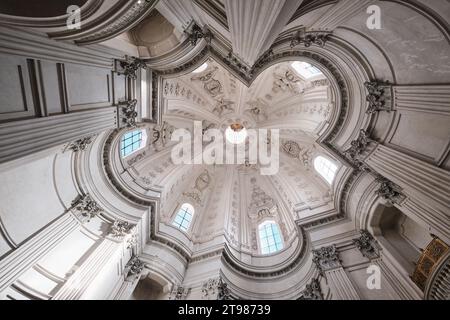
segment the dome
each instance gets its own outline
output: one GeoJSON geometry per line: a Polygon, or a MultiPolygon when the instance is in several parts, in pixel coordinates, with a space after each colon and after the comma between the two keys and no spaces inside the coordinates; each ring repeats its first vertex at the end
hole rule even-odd
{"type": "MultiPolygon", "coordinates": [[[[295,223],[299,216],[305,218],[322,210],[326,212],[333,201],[333,177],[322,178],[314,168],[314,157],[326,153],[315,142],[329,124],[336,109],[329,79],[312,61],[285,61],[267,68],[248,86],[211,57],[183,74],[163,79],[163,109],[161,125],[143,125],[138,128],[151,138],[146,147],[115,162],[117,173],[125,168],[130,175],[124,183],[129,192],[144,198],[153,192],[161,194],[159,211],[156,221],[156,228],[164,231],[167,237],[195,255],[196,247],[215,242],[223,244],[234,264],[244,266],[256,274],[273,273],[297,265],[305,253],[306,241],[303,232],[295,223]],[[173,159],[180,146],[189,146],[184,163],[173,159]],[[180,227],[186,212],[181,209],[188,204],[196,214],[189,217],[189,224],[180,227]]],[[[130,136],[129,129],[119,135],[130,136]]],[[[123,148],[123,144],[116,144],[115,148],[123,148]]]]}

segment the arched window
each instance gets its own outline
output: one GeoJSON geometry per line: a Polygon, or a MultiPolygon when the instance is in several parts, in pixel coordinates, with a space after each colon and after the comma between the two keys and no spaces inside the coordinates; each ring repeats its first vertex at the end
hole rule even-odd
{"type": "Polygon", "coordinates": [[[337,168],[337,167],[334,163],[327,159],[321,156],[319,156],[315,158],[314,163],[314,167],[317,172],[331,185],[333,181],[336,174],[337,168]]]}
{"type": "Polygon", "coordinates": [[[126,133],[122,136],[121,143],[121,155],[122,157],[126,157],[140,149],[142,149],[145,145],[147,136],[145,130],[134,130],[136,131],[131,131],[126,133]]]}
{"type": "Polygon", "coordinates": [[[206,63],[204,63],[199,67],[192,72],[193,73],[198,74],[196,73],[200,73],[204,71],[208,68],[208,63],[204,62],[206,63]]]}
{"type": "Polygon", "coordinates": [[[298,74],[304,78],[307,79],[314,77],[318,75],[321,75],[322,73],[318,68],[310,64],[305,62],[296,61],[291,64],[291,65],[298,74]]]}
{"type": "Polygon", "coordinates": [[[179,229],[186,232],[189,228],[191,222],[195,211],[192,205],[188,203],[184,203],[180,208],[173,222],[173,225],[179,229]]]}
{"type": "Polygon", "coordinates": [[[259,225],[259,229],[260,247],[262,254],[270,254],[279,251],[283,249],[283,245],[279,227],[274,221],[267,221],[259,225]]]}

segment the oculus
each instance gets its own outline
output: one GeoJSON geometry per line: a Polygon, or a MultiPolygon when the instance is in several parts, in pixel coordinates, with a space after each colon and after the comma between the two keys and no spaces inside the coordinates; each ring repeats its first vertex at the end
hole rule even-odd
{"type": "Polygon", "coordinates": [[[232,124],[226,129],[225,134],[226,138],[229,143],[236,144],[240,144],[244,142],[247,137],[247,131],[243,125],[238,123],[233,123],[235,124],[232,124]]]}

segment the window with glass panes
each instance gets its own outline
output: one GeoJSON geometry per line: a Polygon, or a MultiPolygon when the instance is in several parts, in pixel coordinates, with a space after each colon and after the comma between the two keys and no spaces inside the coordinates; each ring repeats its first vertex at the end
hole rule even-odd
{"type": "Polygon", "coordinates": [[[262,254],[270,254],[282,250],[283,246],[280,230],[278,226],[275,222],[265,222],[259,226],[260,248],[262,254]]]}
{"type": "Polygon", "coordinates": [[[135,130],[137,131],[133,131],[125,133],[122,137],[121,144],[121,157],[125,157],[129,155],[140,148],[142,143],[142,131],[140,130],[135,130]]]}
{"type": "Polygon", "coordinates": [[[333,181],[337,170],[337,166],[329,160],[323,157],[320,156],[314,159],[314,167],[317,172],[331,185],[333,181]]]}
{"type": "Polygon", "coordinates": [[[193,217],[194,211],[194,209],[191,204],[185,203],[180,208],[173,222],[173,225],[179,229],[186,232],[188,230],[193,217]]]}

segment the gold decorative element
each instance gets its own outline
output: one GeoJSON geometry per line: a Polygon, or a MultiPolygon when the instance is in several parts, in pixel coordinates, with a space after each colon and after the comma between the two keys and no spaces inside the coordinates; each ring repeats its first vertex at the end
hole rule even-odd
{"type": "Polygon", "coordinates": [[[419,259],[412,277],[413,282],[417,285],[420,289],[425,290],[427,280],[436,266],[440,264],[441,260],[450,249],[450,247],[443,241],[436,237],[430,243],[424,251],[419,259]]]}

